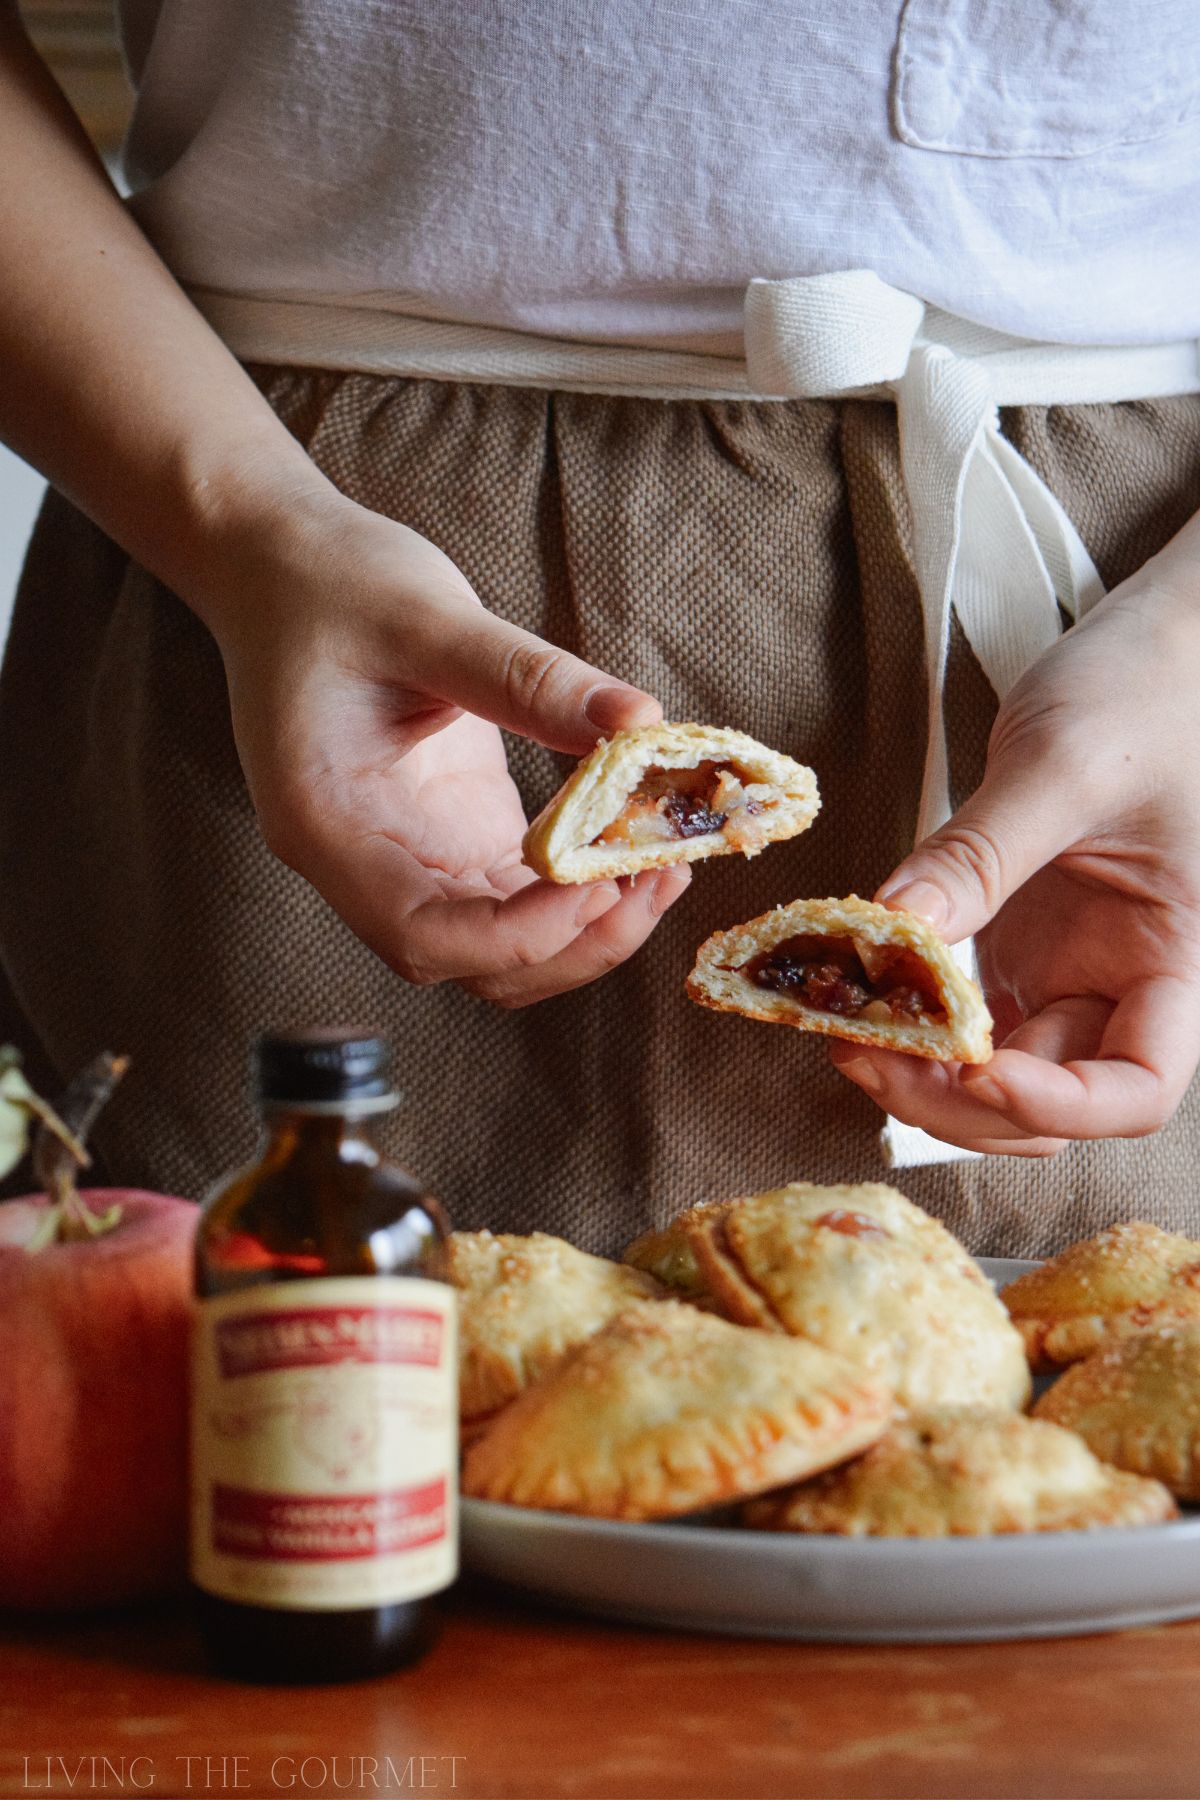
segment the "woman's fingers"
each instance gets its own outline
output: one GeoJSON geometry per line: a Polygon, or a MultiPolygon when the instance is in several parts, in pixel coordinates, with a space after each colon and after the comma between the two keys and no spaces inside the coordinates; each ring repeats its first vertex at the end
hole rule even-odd
{"type": "Polygon", "coordinates": [[[1042,658],[1004,701],[992,732],[983,782],[944,825],[919,843],[875,893],[876,901],[918,913],[953,943],[978,933],[1025,882],[1096,828],[1098,812],[1107,819],[1115,801],[1111,786],[1098,775],[1094,737],[1088,738],[1087,708],[1057,647],[1042,658]],[[1072,780],[1063,780],[1063,770],[1072,770],[1072,780]]]}
{"type": "Polygon", "coordinates": [[[571,888],[536,880],[503,897],[490,892],[468,897],[460,890],[432,895],[398,921],[395,967],[404,978],[422,985],[449,979],[468,983],[497,977],[521,985],[522,978],[539,973],[545,965],[575,943],[586,930],[623,902],[618,884],[610,881],[571,888]]]}
{"type": "Polygon", "coordinates": [[[420,863],[408,849],[380,830],[356,836],[326,830],[317,846],[310,842],[288,859],[358,936],[403,979],[420,985],[510,971],[544,962],[571,943],[580,932],[621,898],[615,881],[576,887],[558,887],[531,877],[498,890],[482,869],[449,871],[420,863]]]}
{"type": "Polygon", "coordinates": [[[606,881],[576,886],[551,884],[514,865],[489,878],[481,871],[451,874],[419,864],[404,846],[378,832],[362,839],[323,843],[320,869],[309,865],[301,869],[347,923],[401,978],[422,986],[452,979],[501,1004],[516,1006],[588,983],[623,961],[644,941],[663,912],[686,889],[691,874],[686,865],[629,882],[606,881]]]}
{"type": "Polygon", "coordinates": [[[922,842],[877,891],[876,901],[914,912],[930,922],[950,943],[980,931],[1024,882],[1068,847],[1079,835],[1079,819],[1037,763],[1013,756],[990,764],[982,786],[944,827],[922,842]]]}
{"type": "Polygon", "coordinates": [[[415,618],[405,641],[404,682],[504,728],[556,750],[582,755],[600,738],[622,728],[655,723],[662,717],[660,704],[651,696],[483,610],[466,608],[448,618],[434,610],[415,618]]]}
{"type": "Polygon", "coordinates": [[[962,1064],[941,1064],[891,1051],[871,1050],[844,1041],[831,1046],[831,1060],[840,1072],[870,1095],[883,1110],[905,1123],[920,1128],[941,1141],[988,1154],[996,1153],[1036,1157],[1053,1155],[1064,1146],[1065,1138],[1055,1133],[1033,1133],[971,1096],[961,1083],[962,1064]]]}
{"type": "Polygon", "coordinates": [[[1138,983],[1111,1011],[1092,1053],[1051,1061],[1015,1045],[1017,1033],[987,1065],[963,1072],[962,1083],[976,1103],[982,1103],[1003,1119],[1030,1133],[1052,1132],[1070,1138],[1130,1137],[1146,1135],[1160,1128],[1173,1115],[1200,1061],[1200,992],[1195,982],[1164,976],[1138,983]]]}
{"type": "Polygon", "coordinates": [[[840,1044],[830,1053],[836,1066],[894,1116],[950,1143],[987,1152],[1045,1156],[1072,1139],[1144,1136],[1160,1128],[1174,1113],[1200,1061],[1200,992],[1194,982],[1160,976],[1138,984],[1117,1004],[1094,997],[1065,997],[1019,1027],[987,1065],[932,1064],[898,1054],[840,1044]]]}
{"type": "MultiPolygon", "coordinates": [[[[1098,996],[1070,996],[1053,1002],[1031,1018],[1018,1021],[1003,1039],[1003,1049],[1022,1051],[1032,1057],[1056,1064],[1094,1056],[1097,1052],[1114,1011],[1114,1002],[1098,996]]],[[[969,1087],[977,1071],[994,1070],[995,1057],[985,1065],[964,1065],[962,1079],[969,1087]]]]}
{"type": "Polygon", "coordinates": [[[591,983],[630,957],[648,937],[666,910],[687,890],[692,872],[687,864],[621,882],[621,901],[585,928],[565,949],[536,967],[464,983],[468,990],[482,998],[506,1007],[524,1006],[591,983]]]}

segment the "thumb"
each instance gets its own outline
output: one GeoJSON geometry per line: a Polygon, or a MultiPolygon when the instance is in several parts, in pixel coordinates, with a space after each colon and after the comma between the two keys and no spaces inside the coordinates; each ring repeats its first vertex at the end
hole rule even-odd
{"type": "Polygon", "coordinates": [[[424,690],[515,733],[556,750],[579,754],[591,748],[599,737],[619,729],[658,722],[662,708],[649,694],[610,676],[565,651],[480,609],[450,622],[436,639],[410,643],[411,674],[424,690]]]}
{"type": "Polygon", "coordinates": [[[1025,881],[1078,840],[1081,832],[1078,799],[1058,768],[1039,756],[1018,753],[990,761],[981,786],[945,825],[925,839],[879,888],[874,898],[890,907],[907,909],[929,921],[949,943],[972,936],[993,918],[1004,903],[1025,881]]]}

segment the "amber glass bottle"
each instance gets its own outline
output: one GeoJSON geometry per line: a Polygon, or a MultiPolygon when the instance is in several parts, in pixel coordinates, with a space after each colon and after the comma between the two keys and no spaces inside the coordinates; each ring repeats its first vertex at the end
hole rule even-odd
{"type": "Polygon", "coordinates": [[[372,1122],[395,1104],[384,1041],[351,1031],[272,1033],[255,1046],[255,1078],[266,1129],[258,1160],[219,1185],[202,1208],[196,1244],[197,1320],[193,1360],[191,1565],[202,1630],[217,1668],[245,1680],[293,1682],[348,1680],[388,1670],[418,1657],[432,1636],[430,1598],[456,1575],[457,1406],[454,1293],[442,1277],[447,1222],[437,1201],[379,1153],[372,1122]]]}

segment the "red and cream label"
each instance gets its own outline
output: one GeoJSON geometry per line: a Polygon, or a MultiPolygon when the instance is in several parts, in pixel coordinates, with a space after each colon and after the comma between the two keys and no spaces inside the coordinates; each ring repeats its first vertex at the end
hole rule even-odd
{"type": "Polygon", "coordinates": [[[249,1604],[339,1611],[416,1598],[448,1585],[456,1573],[457,1367],[453,1289],[439,1283],[399,1277],[320,1278],[255,1287],[200,1302],[194,1340],[192,1406],[192,1574],[207,1592],[249,1604]]]}

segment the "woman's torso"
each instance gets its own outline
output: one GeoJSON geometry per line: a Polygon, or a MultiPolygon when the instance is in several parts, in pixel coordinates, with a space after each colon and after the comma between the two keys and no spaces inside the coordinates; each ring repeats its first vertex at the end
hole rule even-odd
{"type": "Polygon", "coordinates": [[[1200,7],[1187,0],[846,0],[836,10],[813,0],[589,0],[405,0],[294,0],[286,6],[246,6],[242,0],[120,0],[127,52],[140,95],[125,158],[137,217],[184,281],[235,293],[316,296],[411,314],[602,341],[670,342],[736,352],[746,280],[862,267],[951,311],[1003,330],[1071,342],[1156,341],[1200,334],[1200,7]]]}

